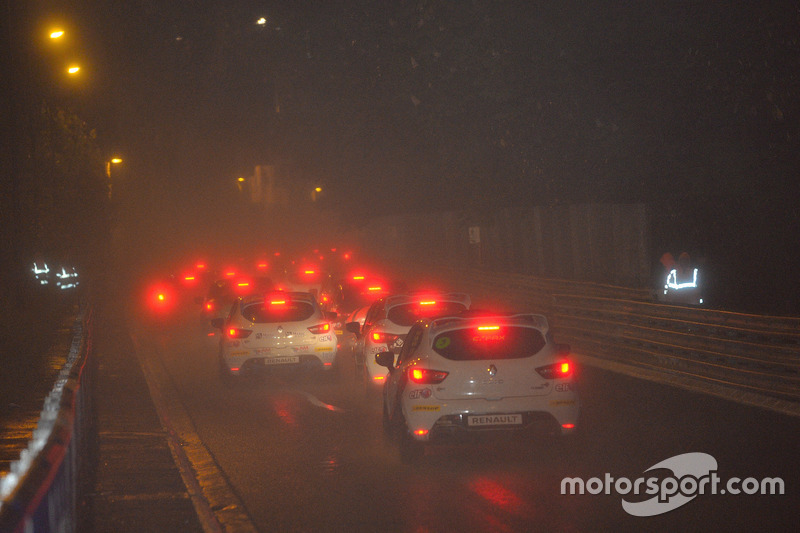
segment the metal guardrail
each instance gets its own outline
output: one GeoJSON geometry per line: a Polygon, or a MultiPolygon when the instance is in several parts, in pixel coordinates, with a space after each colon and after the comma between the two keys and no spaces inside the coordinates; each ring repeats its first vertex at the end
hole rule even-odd
{"type": "Polygon", "coordinates": [[[83,312],[75,322],[73,339],[66,362],[45,402],[32,438],[18,460],[12,463],[9,473],[0,479],[0,531],[6,532],[51,531],[66,532],[75,531],[77,524],[78,484],[82,473],[86,467],[88,443],[88,429],[92,410],[88,382],[91,373],[86,371],[91,349],[91,312],[83,312]]]}
{"type": "Polygon", "coordinates": [[[554,294],[553,299],[553,327],[559,338],[566,339],[581,352],[619,362],[652,368],[791,400],[800,400],[800,318],[761,316],[616,299],[592,297],[570,294],[554,294]]]}
{"type": "Polygon", "coordinates": [[[519,310],[541,312],[550,319],[553,332],[560,342],[570,343],[575,353],[657,371],[663,375],[682,376],[717,386],[721,385],[792,401],[800,401],[800,318],[755,315],[656,303],[651,291],[569,280],[545,279],[521,275],[435,265],[423,268],[427,274],[434,272],[452,288],[469,292],[475,300],[501,301],[514,306],[519,310]]]}

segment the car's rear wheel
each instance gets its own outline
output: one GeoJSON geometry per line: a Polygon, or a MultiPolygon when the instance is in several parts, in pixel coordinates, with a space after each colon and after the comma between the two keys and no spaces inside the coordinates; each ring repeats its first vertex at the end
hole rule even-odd
{"type": "Polygon", "coordinates": [[[241,377],[233,375],[230,371],[222,358],[220,358],[218,367],[221,380],[224,386],[230,387],[234,385],[241,377]]]}
{"type": "Polygon", "coordinates": [[[399,448],[401,461],[405,464],[412,464],[420,460],[424,456],[425,450],[425,444],[414,439],[405,424],[404,425],[399,443],[399,448]]]}

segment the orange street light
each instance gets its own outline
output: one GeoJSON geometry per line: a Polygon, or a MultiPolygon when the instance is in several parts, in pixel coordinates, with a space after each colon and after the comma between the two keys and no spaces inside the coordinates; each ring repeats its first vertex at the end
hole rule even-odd
{"type": "Polygon", "coordinates": [[[120,164],[124,160],[118,157],[114,157],[106,162],[106,174],[109,180],[108,185],[108,194],[109,200],[112,196],[112,190],[111,169],[113,164],[120,164]]]}

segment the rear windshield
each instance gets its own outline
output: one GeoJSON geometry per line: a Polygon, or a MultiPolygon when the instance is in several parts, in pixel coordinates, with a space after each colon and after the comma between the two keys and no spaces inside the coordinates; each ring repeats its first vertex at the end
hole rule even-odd
{"type": "Polygon", "coordinates": [[[388,312],[387,318],[391,321],[401,326],[411,326],[418,320],[422,318],[426,318],[457,315],[467,309],[464,304],[456,302],[439,302],[427,303],[413,302],[392,307],[388,312]]]}
{"type": "Polygon", "coordinates": [[[314,306],[308,302],[300,301],[288,301],[282,304],[262,303],[254,303],[243,307],[242,312],[242,316],[251,322],[258,323],[293,322],[306,320],[314,314],[315,310],[314,306]]]}
{"type": "Polygon", "coordinates": [[[436,336],[433,343],[433,348],[437,353],[450,360],[464,360],[517,359],[531,356],[539,352],[547,343],[541,332],[533,328],[513,326],[491,326],[479,328],[477,326],[463,329],[449,331],[436,336]]]}

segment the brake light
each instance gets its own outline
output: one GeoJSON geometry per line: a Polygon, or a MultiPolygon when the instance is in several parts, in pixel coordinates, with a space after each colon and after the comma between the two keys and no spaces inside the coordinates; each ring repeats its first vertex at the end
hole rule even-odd
{"type": "Polygon", "coordinates": [[[398,335],[390,334],[383,332],[371,332],[371,338],[374,342],[384,344],[388,344],[393,342],[397,340],[400,336],[398,335]]]}
{"type": "Polygon", "coordinates": [[[215,307],[215,306],[214,302],[210,301],[208,302],[206,302],[205,307],[206,311],[213,311],[215,307]]]}
{"type": "Polygon", "coordinates": [[[374,292],[381,291],[382,289],[382,287],[376,286],[372,287],[368,287],[368,291],[370,292],[374,292]]]}
{"type": "Polygon", "coordinates": [[[544,379],[557,379],[569,377],[573,374],[574,368],[571,362],[567,361],[560,361],[560,362],[537,368],[536,370],[544,379]]]}
{"type": "Polygon", "coordinates": [[[257,264],[257,268],[260,270],[264,270],[268,268],[268,263],[264,262],[263,262],[257,264]]]}
{"type": "Polygon", "coordinates": [[[362,275],[356,275],[351,278],[356,281],[364,280],[366,278],[362,275]]]}
{"type": "Polygon", "coordinates": [[[496,331],[500,329],[500,327],[498,326],[479,326],[477,329],[480,331],[496,331]]]}
{"type": "Polygon", "coordinates": [[[316,271],[311,269],[308,269],[304,271],[304,274],[308,275],[312,275],[316,273],[316,271]]]}
{"type": "Polygon", "coordinates": [[[196,268],[200,270],[207,268],[205,267],[207,266],[203,263],[198,263],[197,265],[196,263],[196,268]]]}
{"type": "Polygon", "coordinates": [[[425,306],[431,305],[435,305],[436,303],[436,301],[430,300],[428,301],[420,301],[419,304],[425,306]]]}
{"type": "Polygon", "coordinates": [[[270,305],[277,306],[281,306],[286,305],[286,300],[271,300],[270,303],[270,305]]]}
{"type": "Polygon", "coordinates": [[[326,333],[330,332],[331,328],[330,323],[325,323],[312,326],[307,328],[312,334],[317,335],[326,333]]]}
{"type": "Polygon", "coordinates": [[[252,330],[243,329],[237,328],[228,328],[226,332],[227,337],[233,339],[244,339],[248,337],[252,334],[252,330]]]}
{"type": "Polygon", "coordinates": [[[416,367],[413,367],[408,370],[408,379],[414,383],[419,384],[437,384],[442,382],[447,376],[449,372],[416,367]]]}

